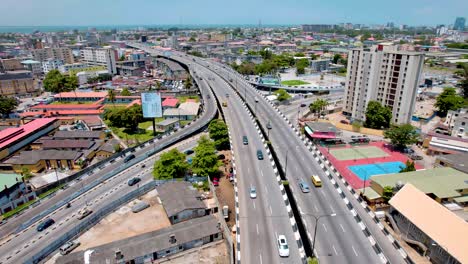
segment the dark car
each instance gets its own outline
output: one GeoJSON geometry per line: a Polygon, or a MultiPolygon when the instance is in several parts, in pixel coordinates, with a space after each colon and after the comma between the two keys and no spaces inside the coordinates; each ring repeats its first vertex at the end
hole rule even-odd
{"type": "Polygon", "coordinates": [[[42,231],[46,229],[55,223],[55,221],[53,219],[49,218],[44,221],[45,222],[40,223],[37,227],[37,231],[41,232],[42,231]]]}
{"type": "Polygon", "coordinates": [[[261,150],[257,150],[257,154],[256,152],[257,156],[257,157],[259,160],[263,160],[264,156],[263,158],[263,154],[261,150]]]}
{"type": "Polygon", "coordinates": [[[183,152],[187,155],[190,155],[194,153],[195,152],[191,149],[189,149],[183,152]]]}
{"type": "Polygon", "coordinates": [[[219,156],[218,154],[218,159],[220,160],[224,160],[225,159],[225,155],[224,154],[220,154],[219,156]]]}
{"type": "Polygon", "coordinates": [[[135,158],[135,156],[136,155],[132,154],[128,156],[124,159],[124,163],[126,163],[131,160],[135,158]]]}
{"type": "Polygon", "coordinates": [[[248,145],[248,140],[247,136],[243,136],[243,143],[244,145],[248,145]]]}
{"type": "Polygon", "coordinates": [[[302,107],[306,107],[306,105],[307,104],[303,103],[299,106],[302,107]]]}
{"type": "Polygon", "coordinates": [[[141,181],[141,179],[137,177],[135,177],[129,180],[128,181],[128,185],[131,186],[135,185],[136,184],[141,181]]]}

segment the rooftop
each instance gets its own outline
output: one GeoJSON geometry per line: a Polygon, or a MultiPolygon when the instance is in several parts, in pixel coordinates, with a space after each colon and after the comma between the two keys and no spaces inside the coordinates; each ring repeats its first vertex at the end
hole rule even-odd
{"type": "Polygon", "coordinates": [[[468,263],[468,251],[466,247],[468,244],[468,223],[429,197],[414,186],[410,184],[406,184],[388,203],[397,210],[422,231],[461,263],[468,263]]]}
{"type": "MultiPolygon", "coordinates": [[[[41,160],[77,160],[82,154],[81,152],[68,150],[55,150],[49,149],[51,150],[42,150],[24,151],[17,155],[12,157],[5,161],[6,164],[23,165],[28,164],[32,165],[35,164],[41,160]]],[[[65,166],[67,165],[63,164],[65,166]]]]}
{"type": "Polygon", "coordinates": [[[19,71],[8,71],[5,73],[0,73],[0,80],[6,80],[23,79],[32,79],[32,73],[29,71],[21,70],[17,70],[19,71]]]}
{"type": "Polygon", "coordinates": [[[54,118],[39,118],[19,127],[12,128],[8,128],[4,130],[0,131],[0,149],[2,149],[15,141],[20,140],[26,137],[40,129],[55,122],[58,119],[54,118]]]}
{"type": "Polygon", "coordinates": [[[0,190],[2,190],[6,187],[9,188],[14,185],[18,182],[21,181],[22,176],[17,174],[4,173],[0,173],[0,190]]]}
{"type": "Polygon", "coordinates": [[[73,131],[58,131],[54,134],[53,138],[56,139],[63,139],[82,138],[92,138],[97,139],[101,137],[102,131],[90,131],[77,130],[73,131]]]}
{"type": "Polygon", "coordinates": [[[169,118],[167,119],[166,119],[156,124],[156,125],[165,126],[173,124],[179,122],[179,119],[175,118],[169,118]]]}
{"type": "Polygon", "coordinates": [[[176,107],[179,102],[180,101],[176,98],[169,98],[165,99],[162,103],[162,106],[165,107],[176,107]]]}
{"type": "Polygon", "coordinates": [[[71,148],[78,149],[89,149],[96,142],[94,142],[90,140],[71,140],[73,139],[55,140],[47,139],[42,141],[42,148],[45,149],[61,149],[66,148],[73,149],[71,148]]]}
{"type": "Polygon", "coordinates": [[[463,196],[456,190],[464,189],[468,189],[468,174],[461,172],[449,167],[444,167],[442,168],[436,168],[414,171],[410,172],[390,174],[371,176],[371,180],[383,187],[388,186],[395,186],[397,182],[410,183],[415,186],[420,190],[427,194],[433,194],[439,198],[453,198],[463,196]]]}
{"type": "Polygon", "coordinates": [[[337,128],[332,124],[327,122],[306,122],[306,124],[309,128],[313,130],[314,134],[316,132],[337,132],[337,128]]]}
{"type": "Polygon", "coordinates": [[[161,201],[168,216],[170,217],[188,209],[206,208],[205,204],[199,199],[200,194],[190,183],[186,182],[169,182],[164,184],[157,187],[157,190],[161,201]]]}
{"type": "Polygon", "coordinates": [[[64,98],[103,98],[107,96],[109,94],[106,92],[64,92],[54,95],[54,98],[59,98],[57,99],[64,98]]]}
{"type": "Polygon", "coordinates": [[[468,153],[458,153],[460,154],[455,154],[443,155],[437,156],[438,159],[446,163],[449,163],[452,168],[456,169],[465,173],[468,173],[468,153]]]}
{"type": "Polygon", "coordinates": [[[192,115],[196,115],[198,114],[199,106],[200,108],[200,103],[196,102],[192,102],[190,101],[188,102],[180,103],[179,108],[185,110],[187,112],[191,113],[192,115]]]}

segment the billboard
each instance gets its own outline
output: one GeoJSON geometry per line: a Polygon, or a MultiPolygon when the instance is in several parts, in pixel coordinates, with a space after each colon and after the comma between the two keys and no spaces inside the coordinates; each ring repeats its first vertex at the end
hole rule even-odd
{"type": "Polygon", "coordinates": [[[143,115],[144,118],[149,118],[162,117],[162,109],[161,98],[160,94],[156,93],[142,93],[141,96],[143,115]]]}

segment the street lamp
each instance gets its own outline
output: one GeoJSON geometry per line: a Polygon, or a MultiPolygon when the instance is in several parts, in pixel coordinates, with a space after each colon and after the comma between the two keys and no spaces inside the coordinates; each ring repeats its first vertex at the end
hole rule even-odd
{"type": "Polygon", "coordinates": [[[315,256],[314,250],[315,248],[315,243],[317,231],[318,222],[320,218],[327,217],[333,217],[337,215],[336,213],[331,213],[333,214],[328,214],[316,216],[312,214],[310,214],[308,215],[314,217],[315,221],[315,225],[313,241],[312,248],[312,255],[315,256]]]}

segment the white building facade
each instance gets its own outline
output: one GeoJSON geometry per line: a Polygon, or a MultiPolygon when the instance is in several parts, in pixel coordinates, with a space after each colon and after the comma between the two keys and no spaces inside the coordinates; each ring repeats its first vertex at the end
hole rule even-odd
{"type": "Polygon", "coordinates": [[[42,62],[42,69],[44,73],[45,74],[46,74],[52,70],[57,70],[64,64],[63,60],[57,59],[47,59],[46,61],[42,62]]]}
{"type": "Polygon", "coordinates": [[[418,83],[424,63],[424,54],[418,52],[398,51],[397,46],[382,45],[380,44],[368,49],[353,49],[349,51],[345,93],[345,103],[344,112],[356,120],[364,121],[367,105],[371,101],[378,101],[392,110],[392,118],[391,123],[398,124],[410,123],[414,111],[416,100],[418,83]]]}
{"type": "Polygon", "coordinates": [[[117,55],[117,51],[109,47],[103,48],[86,48],[81,51],[82,62],[87,64],[90,66],[102,66],[106,67],[110,74],[114,75],[117,74],[116,63],[117,55]]]}

